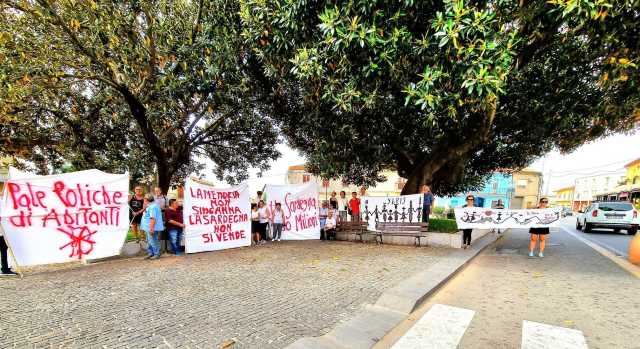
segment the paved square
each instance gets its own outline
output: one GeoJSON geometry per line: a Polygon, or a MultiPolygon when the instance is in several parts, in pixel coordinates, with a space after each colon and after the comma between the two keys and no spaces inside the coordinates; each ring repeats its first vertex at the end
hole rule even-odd
{"type": "Polygon", "coordinates": [[[54,347],[77,348],[84,347],[177,348],[216,348],[226,340],[235,339],[235,348],[281,348],[302,337],[323,335],[339,322],[350,319],[366,303],[374,303],[382,292],[408,277],[428,267],[451,250],[342,242],[298,241],[191,255],[180,257],[167,256],[157,261],[147,261],[139,258],[106,262],[93,265],[57,267],[31,273],[24,279],[0,279],[0,317],[0,348],[21,347],[54,347]]]}

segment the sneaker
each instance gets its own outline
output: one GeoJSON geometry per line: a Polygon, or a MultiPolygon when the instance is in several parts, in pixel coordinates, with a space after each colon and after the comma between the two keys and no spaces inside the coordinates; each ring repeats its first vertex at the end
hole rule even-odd
{"type": "Polygon", "coordinates": [[[534,257],[534,255],[533,251],[530,251],[529,253],[529,257],[534,257]]]}
{"type": "Polygon", "coordinates": [[[148,259],[155,260],[160,259],[160,256],[159,255],[155,255],[151,257],[148,259]]]}
{"type": "Polygon", "coordinates": [[[148,255],[143,259],[146,259],[147,260],[152,258],[154,256],[152,255],[148,255]]]}
{"type": "Polygon", "coordinates": [[[539,255],[540,258],[543,258],[544,256],[542,252],[540,252],[539,255]]]}
{"type": "Polygon", "coordinates": [[[0,272],[0,277],[17,277],[18,275],[17,273],[11,270],[7,270],[9,271],[5,271],[1,273],[0,272]]]}

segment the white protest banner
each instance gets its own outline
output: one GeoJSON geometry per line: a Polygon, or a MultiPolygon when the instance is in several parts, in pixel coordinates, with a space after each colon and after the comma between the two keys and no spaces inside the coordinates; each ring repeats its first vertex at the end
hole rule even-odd
{"type": "Polygon", "coordinates": [[[367,221],[367,230],[375,231],[377,222],[405,222],[409,223],[416,222],[420,222],[422,217],[422,204],[423,194],[414,194],[412,195],[406,195],[391,197],[384,197],[366,196],[360,198],[361,214],[362,220],[367,221]]]}
{"type": "Polygon", "coordinates": [[[310,183],[301,185],[266,185],[264,191],[268,200],[267,204],[270,211],[275,209],[275,203],[281,203],[285,218],[284,216],[282,239],[287,240],[295,240],[320,239],[320,227],[318,213],[318,193],[316,183],[310,183]]]}
{"type": "Polygon", "coordinates": [[[18,264],[24,266],[67,262],[76,260],[95,259],[118,255],[125,240],[129,225],[129,212],[127,198],[129,174],[111,174],[96,170],[90,170],[57,175],[41,176],[21,172],[11,168],[2,199],[1,224],[12,248],[18,264]]]}
{"type": "Polygon", "coordinates": [[[517,228],[552,227],[556,226],[561,217],[561,207],[542,209],[498,209],[475,207],[470,208],[464,207],[455,209],[456,222],[459,229],[498,229],[517,228]]]}
{"type": "Polygon", "coordinates": [[[183,218],[185,226],[184,232],[185,242],[185,252],[190,253],[228,249],[251,245],[251,230],[249,192],[248,185],[244,184],[227,188],[217,188],[188,178],[185,185],[183,218]]]}

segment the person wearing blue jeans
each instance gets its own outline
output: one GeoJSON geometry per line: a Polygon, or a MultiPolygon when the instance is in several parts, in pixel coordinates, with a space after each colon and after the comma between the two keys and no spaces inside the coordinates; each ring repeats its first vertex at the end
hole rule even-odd
{"type": "Polygon", "coordinates": [[[180,244],[184,226],[183,222],[183,218],[182,211],[178,202],[176,199],[169,199],[169,205],[165,211],[165,216],[171,247],[172,252],[177,256],[182,255],[180,244]]]}
{"type": "Polygon", "coordinates": [[[165,229],[162,215],[162,211],[159,205],[154,202],[154,196],[151,194],[147,194],[144,199],[145,201],[146,207],[141,220],[141,229],[145,232],[148,245],[148,255],[145,259],[160,259],[160,249],[159,236],[164,229],[165,229]]]}

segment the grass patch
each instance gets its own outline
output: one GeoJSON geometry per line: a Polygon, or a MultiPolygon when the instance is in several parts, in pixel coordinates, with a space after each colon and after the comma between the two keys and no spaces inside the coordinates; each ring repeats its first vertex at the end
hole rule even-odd
{"type": "Polygon", "coordinates": [[[429,231],[441,232],[454,233],[458,231],[457,225],[455,219],[449,219],[429,218],[429,231]]]}

